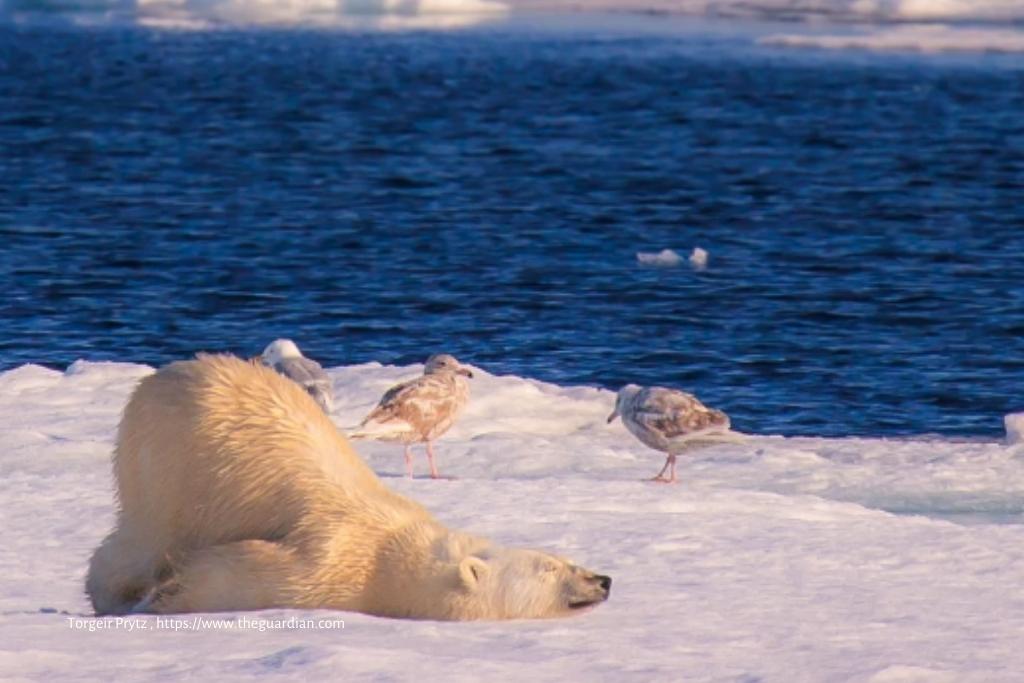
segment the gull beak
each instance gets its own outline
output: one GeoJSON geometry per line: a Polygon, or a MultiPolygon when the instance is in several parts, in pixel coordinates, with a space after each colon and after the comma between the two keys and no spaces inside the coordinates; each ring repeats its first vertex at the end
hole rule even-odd
{"type": "Polygon", "coordinates": [[[619,415],[618,409],[616,406],[616,408],[607,419],[607,423],[609,424],[615,420],[619,415]]]}
{"type": "Polygon", "coordinates": [[[468,368],[462,367],[457,371],[457,373],[465,376],[471,379],[473,378],[473,373],[468,368]]]}

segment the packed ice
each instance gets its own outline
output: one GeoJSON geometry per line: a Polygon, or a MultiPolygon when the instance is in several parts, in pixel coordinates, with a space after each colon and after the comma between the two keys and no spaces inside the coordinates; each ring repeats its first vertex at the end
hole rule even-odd
{"type": "MultiPolygon", "coordinates": [[[[443,623],[389,620],[348,613],[285,611],[208,615],[160,621],[154,616],[93,619],[81,587],[89,554],[112,524],[114,508],[109,460],[120,411],[136,382],[153,370],[140,364],[78,362],[63,372],[29,364],[0,374],[0,472],[5,541],[0,560],[0,680],[165,680],[188,677],[227,680],[331,679],[557,680],[1007,681],[1015,681],[1024,667],[1024,595],[1024,457],[1019,448],[996,439],[791,437],[763,434],[734,407],[733,423],[753,436],[746,442],[713,446],[680,456],[677,485],[643,483],[664,456],[642,445],[619,423],[607,424],[615,393],[595,387],[565,387],[474,368],[473,395],[462,417],[441,440],[449,480],[406,479],[401,451],[388,443],[358,442],[357,449],[389,485],[424,504],[444,522],[506,543],[558,550],[614,576],[616,588],[608,604],[578,617],[551,621],[443,623]]],[[[331,417],[339,427],[357,423],[390,385],[422,375],[422,367],[366,364],[327,369],[336,398],[331,417]]],[[[1007,431],[1020,435],[1020,415],[1007,417],[1007,431]]]]}
{"type": "Polygon", "coordinates": [[[659,267],[675,267],[682,263],[683,257],[673,250],[665,248],[657,252],[637,252],[636,256],[637,260],[641,265],[659,267]]]}

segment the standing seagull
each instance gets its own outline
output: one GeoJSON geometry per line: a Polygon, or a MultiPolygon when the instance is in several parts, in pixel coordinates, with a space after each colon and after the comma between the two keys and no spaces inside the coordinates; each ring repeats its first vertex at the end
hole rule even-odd
{"type": "Polygon", "coordinates": [[[288,339],[278,339],[267,346],[259,358],[263,364],[274,369],[280,374],[292,380],[301,386],[311,395],[326,413],[331,413],[333,402],[331,381],[318,362],[303,356],[296,344],[288,339]]]}
{"type": "Polygon", "coordinates": [[[404,453],[408,477],[413,477],[412,452],[412,443],[426,442],[426,450],[432,478],[438,478],[432,443],[449,429],[469,399],[469,385],[465,378],[472,378],[472,372],[449,354],[437,354],[428,358],[422,376],[395,386],[386,392],[376,407],[349,437],[402,442],[406,444],[404,453]]]}
{"type": "Polygon", "coordinates": [[[608,424],[620,416],[627,429],[644,444],[651,448],[668,454],[662,470],[651,480],[670,484],[676,481],[675,469],[677,454],[689,449],[718,443],[742,441],[743,436],[730,430],[730,420],[724,412],[706,407],[694,396],[686,392],[656,386],[644,388],[630,383],[619,390],[615,407],[608,419],[608,424]],[[667,479],[664,472],[670,468],[670,475],[667,479]]]}

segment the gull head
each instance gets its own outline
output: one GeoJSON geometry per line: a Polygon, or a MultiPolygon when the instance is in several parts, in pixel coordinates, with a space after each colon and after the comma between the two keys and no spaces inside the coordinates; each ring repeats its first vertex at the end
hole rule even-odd
{"type": "Polygon", "coordinates": [[[607,423],[611,423],[625,411],[628,405],[639,393],[643,389],[639,385],[633,384],[628,384],[620,389],[617,394],[615,406],[613,411],[607,419],[607,423]]]}
{"type": "Polygon", "coordinates": [[[264,363],[271,366],[279,362],[284,359],[293,358],[301,358],[302,354],[296,344],[292,341],[288,339],[277,339],[268,345],[263,352],[261,357],[264,363]]]}
{"type": "Polygon", "coordinates": [[[426,362],[424,370],[425,375],[449,372],[465,376],[469,378],[473,377],[472,372],[452,356],[448,354],[436,354],[429,357],[426,362]]]}

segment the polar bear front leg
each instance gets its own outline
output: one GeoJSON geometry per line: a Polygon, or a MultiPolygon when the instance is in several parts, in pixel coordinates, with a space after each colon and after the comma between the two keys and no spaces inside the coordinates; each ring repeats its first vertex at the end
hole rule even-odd
{"type": "Polygon", "coordinates": [[[250,540],[220,545],[191,552],[175,565],[172,576],[155,588],[132,611],[163,613],[233,611],[272,608],[301,607],[301,591],[305,583],[305,564],[295,549],[275,542],[250,540]]]}
{"type": "Polygon", "coordinates": [[[97,615],[114,614],[123,614],[131,610],[134,603],[157,583],[162,559],[150,546],[138,540],[138,536],[125,529],[118,529],[105,538],[90,560],[86,583],[86,591],[97,615]]]}

